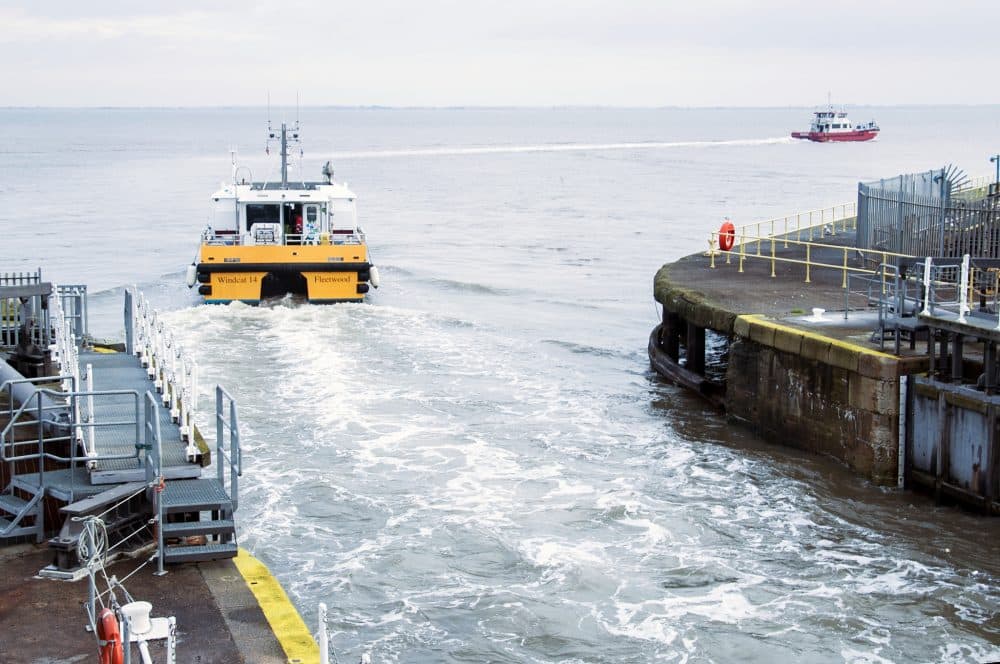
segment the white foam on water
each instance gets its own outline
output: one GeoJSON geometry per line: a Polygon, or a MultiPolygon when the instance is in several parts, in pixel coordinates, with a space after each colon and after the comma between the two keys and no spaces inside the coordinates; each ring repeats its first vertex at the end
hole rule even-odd
{"type": "Polygon", "coordinates": [[[587,566],[601,566],[607,562],[603,546],[593,542],[559,542],[541,539],[528,539],[520,542],[519,548],[526,559],[533,564],[541,567],[556,568],[567,568],[587,566]]]}
{"type": "MultiPolygon", "coordinates": [[[[389,661],[406,661],[407,648],[418,642],[432,649],[466,629],[459,643],[480,639],[505,644],[514,659],[530,658],[520,636],[539,624],[561,639],[585,615],[606,638],[639,643],[635,661],[703,655],[705,625],[737,625],[764,634],[795,634],[817,621],[833,625],[863,597],[932,593],[949,571],[898,555],[874,532],[825,511],[804,484],[776,474],[752,457],[633,424],[569,365],[544,372],[551,355],[566,363],[562,346],[511,339],[483,324],[455,325],[455,317],[394,307],[280,307],[265,309],[238,306],[193,308],[170,315],[202,362],[203,396],[224,372],[240,404],[247,465],[239,524],[241,541],[260,551],[298,602],[339,601],[354,607],[336,618],[352,626],[339,637],[350,643],[356,630],[389,661]],[[692,568],[690,580],[681,572],[661,586],[663,570],[692,568]],[[456,627],[465,612],[477,627],[456,627]]],[[[852,639],[895,653],[900,647],[875,625],[862,624],[822,646],[836,653],[852,639]]],[[[989,616],[980,599],[991,592],[986,579],[972,579],[969,602],[955,602],[956,611],[979,621],[989,616]]],[[[199,415],[200,426],[209,429],[208,409],[199,415]]]]}
{"type": "Polygon", "coordinates": [[[549,153],[587,151],[608,151],[741,146],[759,146],[791,143],[795,140],[788,137],[772,137],[772,138],[695,141],[662,141],[599,143],[579,143],[491,146],[424,148],[385,150],[342,151],[333,153],[333,157],[339,159],[365,159],[425,156],[462,156],[498,154],[549,153]]]}
{"type": "Polygon", "coordinates": [[[862,650],[851,648],[844,648],[840,650],[840,654],[844,662],[848,662],[852,664],[894,664],[893,660],[881,656],[869,650],[862,650]]]}

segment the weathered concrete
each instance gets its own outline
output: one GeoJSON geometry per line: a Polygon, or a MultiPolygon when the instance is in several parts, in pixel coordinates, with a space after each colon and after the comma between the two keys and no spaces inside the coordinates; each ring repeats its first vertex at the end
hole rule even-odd
{"type": "MultiPolygon", "coordinates": [[[[126,581],[126,586],[135,599],[152,602],[154,616],[177,616],[177,661],[224,664],[284,662],[288,659],[243,578],[230,559],[194,565],[172,566],[165,577],[154,577],[155,565],[148,565],[126,581]]],[[[0,662],[7,664],[97,662],[97,646],[93,635],[86,630],[87,616],[84,607],[87,596],[88,581],[71,582],[40,578],[35,575],[52,560],[52,551],[31,544],[0,548],[0,662]]],[[[110,566],[107,572],[123,580],[144,561],[123,560],[110,566]]],[[[150,643],[154,661],[163,661],[164,648],[161,641],[150,643]]],[[[133,650],[133,662],[138,661],[138,651],[133,650]]]]}
{"type": "MultiPolygon", "coordinates": [[[[660,268],[654,282],[655,296],[666,312],[730,337],[724,404],[727,414],[769,440],[837,458],[876,483],[895,484],[897,477],[899,422],[899,376],[925,368],[926,358],[904,358],[881,352],[870,340],[871,320],[843,319],[844,297],[842,271],[811,269],[810,282],[805,284],[805,267],[790,263],[775,263],[775,277],[771,277],[771,263],[766,257],[746,256],[743,273],[738,272],[736,255],[727,266],[724,256],[717,257],[714,270],[705,255],[692,255],[660,268]],[[827,309],[826,320],[821,324],[810,322],[804,314],[814,307],[827,309]]],[[[793,257],[798,248],[776,248],[775,254],[793,257]]],[[[838,249],[829,249],[828,263],[842,252],[838,249]]],[[[849,243],[852,238],[838,235],[837,242],[849,243]]]]}

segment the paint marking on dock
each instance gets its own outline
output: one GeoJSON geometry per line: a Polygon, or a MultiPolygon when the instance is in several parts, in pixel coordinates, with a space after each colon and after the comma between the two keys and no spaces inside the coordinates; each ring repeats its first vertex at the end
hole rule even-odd
{"type": "Polygon", "coordinates": [[[761,314],[744,314],[736,317],[746,321],[750,324],[788,331],[801,336],[823,342],[862,354],[871,355],[893,360],[897,360],[896,356],[846,341],[784,324],[765,317],[761,314]]]}
{"type": "Polygon", "coordinates": [[[320,661],[319,649],[305,623],[278,582],[271,574],[267,567],[244,549],[240,548],[237,556],[233,561],[259,605],[288,659],[289,664],[314,664],[320,661]]]}

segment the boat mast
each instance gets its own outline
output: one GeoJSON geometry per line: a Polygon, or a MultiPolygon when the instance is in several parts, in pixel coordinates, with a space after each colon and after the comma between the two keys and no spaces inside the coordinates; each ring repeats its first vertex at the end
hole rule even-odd
{"type": "Polygon", "coordinates": [[[287,189],[287,130],[286,125],[283,121],[281,128],[281,149],[280,153],[281,159],[281,189],[287,189]]]}
{"type": "MultiPolygon", "coordinates": [[[[289,143],[300,143],[299,132],[299,124],[297,119],[295,125],[290,129],[291,133],[289,137],[289,129],[284,121],[281,125],[280,140],[281,176],[281,189],[288,189],[288,178],[287,174],[288,166],[288,149],[289,143]]],[[[269,119],[268,124],[268,145],[271,140],[276,140],[275,133],[272,128],[269,119]]]]}

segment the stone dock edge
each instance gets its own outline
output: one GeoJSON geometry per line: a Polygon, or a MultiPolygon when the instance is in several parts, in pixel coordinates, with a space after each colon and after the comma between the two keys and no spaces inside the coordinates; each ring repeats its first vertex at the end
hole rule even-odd
{"type": "Polygon", "coordinates": [[[320,662],[319,648],[305,622],[289,599],[283,588],[265,565],[251,554],[241,547],[233,562],[256,601],[286,656],[289,664],[311,664],[320,662]]]}
{"type": "Polygon", "coordinates": [[[663,317],[650,342],[650,361],[659,373],[689,386],[706,376],[706,330],[728,339],[724,378],[716,388],[715,403],[723,408],[728,419],[748,427],[766,440],[835,458],[878,485],[895,485],[898,480],[900,377],[925,369],[926,357],[898,357],[867,345],[870,330],[855,329],[853,321],[840,321],[834,311],[843,309],[844,296],[839,273],[815,274],[811,284],[804,284],[798,275],[780,275],[776,278],[759,262],[737,275],[733,266],[712,268],[700,253],[663,266],[654,279],[654,297],[663,308],[663,317]],[[802,313],[812,304],[830,312],[826,325],[809,324],[802,313]],[[682,368],[678,348],[686,349],[688,360],[682,368]]]}

